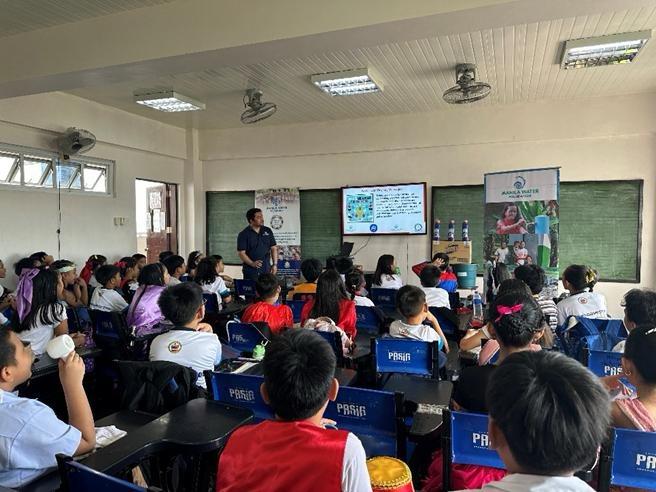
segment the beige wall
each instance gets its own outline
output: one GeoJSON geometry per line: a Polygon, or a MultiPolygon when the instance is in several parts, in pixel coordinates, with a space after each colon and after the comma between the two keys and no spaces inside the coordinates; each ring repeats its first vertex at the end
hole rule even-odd
{"type": "MultiPolygon", "coordinates": [[[[328,188],[349,185],[426,181],[430,185],[481,184],[484,173],[526,167],[561,166],[562,181],[622,179],[644,179],[644,193],[641,286],[653,287],[656,282],[656,267],[654,263],[654,234],[656,223],[653,204],[656,197],[656,122],[654,116],[655,94],[577,101],[557,101],[501,107],[475,106],[441,112],[311,124],[201,132],[200,140],[200,158],[204,163],[204,190],[245,190],[273,186],[298,186],[302,188],[328,188]]],[[[408,266],[425,258],[429,253],[429,240],[425,237],[374,237],[356,257],[356,261],[371,270],[379,254],[388,253],[395,255],[405,277],[414,282],[408,266]]],[[[622,315],[618,303],[622,293],[636,284],[601,283],[597,290],[607,295],[612,314],[622,315]]],[[[363,245],[366,239],[355,238],[355,250],[363,245]]]]}
{"type": "MultiPolygon", "coordinates": [[[[104,254],[113,261],[136,250],[135,207],[135,177],[183,184],[185,153],[185,131],[65,94],[48,94],[10,99],[0,101],[0,142],[51,150],[55,132],[63,131],[68,126],[86,128],[96,135],[98,143],[88,155],[116,161],[114,196],[92,196],[63,193],[61,201],[62,211],[61,257],[74,260],[80,265],[92,253],[104,254]],[[127,223],[120,227],[113,224],[114,216],[127,217],[127,223]]],[[[8,266],[24,255],[40,250],[45,250],[57,256],[57,194],[41,190],[29,191],[2,189],[0,191],[0,209],[3,217],[0,238],[0,257],[8,266]]],[[[181,205],[180,219],[184,218],[184,191],[181,186],[181,205]]],[[[3,283],[11,287],[16,281],[12,272],[3,283]]],[[[181,246],[184,246],[184,229],[181,229],[181,246]]]]}

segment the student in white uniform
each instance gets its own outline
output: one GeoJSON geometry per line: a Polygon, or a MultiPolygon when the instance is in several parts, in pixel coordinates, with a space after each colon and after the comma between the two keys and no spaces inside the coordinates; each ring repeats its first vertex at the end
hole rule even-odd
{"type": "Polygon", "coordinates": [[[491,375],[487,390],[489,413],[489,447],[497,451],[509,473],[501,480],[488,483],[479,490],[487,492],[594,492],[592,488],[573,474],[586,468],[598,453],[600,445],[606,438],[610,421],[609,396],[597,378],[577,361],[558,353],[543,351],[535,352],[523,351],[509,355],[491,375]]]}
{"type": "Polygon", "coordinates": [[[437,287],[440,279],[441,272],[437,266],[432,265],[428,265],[421,271],[420,275],[421,287],[426,297],[426,304],[430,307],[444,307],[450,309],[450,302],[448,292],[441,288],[437,287]]]}
{"type": "MultiPolygon", "coordinates": [[[[34,353],[39,356],[44,353],[48,342],[55,336],[68,334],[68,327],[66,310],[63,304],[58,300],[63,289],[63,283],[59,274],[53,270],[45,269],[24,269],[19,279],[19,283],[16,294],[16,300],[18,315],[18,324],[15,330],[19,338],[25,342],[29,342],[34,353]]],[[[76,345],[80,347],[84,342],[85,338],[84,334],[76,333],[71,335],[76,345]]]]}
{"type": "Polygon", "coordinates": [[[121,283],[120,268],[114,265],[107,264],[99,267],[95,274],[95,276],[101,287],[95,288],[92,294],[89,307],[93,310],[108,312],[120,312],[128,308],[128,304],[118,291],[121,283]]]}
{"type": "Polygon", "coordinates": [[[178,255],[171,255],[164,259],[162,262],[167,269],[170,276],[168,286],[173,286],[181,283],[180,277],[185,274],[186,270],[186,266],[185,261],[183,257],[178,255]]]}
{"type": "Polygon", "coordinates": [[[174,286],[166,288],[159,297],[158,304],[163,315],[174,326],[167,332],[157,336],[153,341],[150,348],[149,357],[150,361],[167,361],[176,363],[186,367],[190,367],[198,373],[197,386],[206,388],[203,370],[212,370],[220,363],[222,350],[218,337],[214,334],[210,325],[201,322],[205,315],[205,311],[201,288],[193,282],[185,282],[174,286]]]}
{"type": "Polygon", "coordinates": [[[206,257],[200,261],[196,269],[196,274],[193,281],[201,286],[203,292],[216,294],[220,309],[222,304],[226,304],[232,301],[230,293],[224,281],[220,275],[220,266],[218,261],[211,257],[206,257]]]}
{"type": "Polygon", "coordinates": [[[374,307],[374,304],[372,300],[362,295],[362,290],[365,286],[365,281],[363,273],[356,269],[352,269],[345,274],[345,281],[346,289],[356,306],[374,307]]]}
{"type": "Polygon", "coordinates": [[[395,263],[395,259],[393,255],[385,254],[379,257],[373,279],[372,286],[374,288],[400,289],[403,285],[402,277],[397,273],[398,269],[395,263]]]}
{"type": "Polygon", "coordinates": [[[598,279],[598,272],[585,265],[570,265],[563,273],[562,279],[564,288],[570,292],[570,296],[557,303],[558,319],[558,325],[562,326],[570,316],[578,316],[590,318],[604,318],[608,317],[607,310],[606,298],[601,294],[593,292],[593,288],[598,279]]]}
{"type": "Polygon", "coordinates": [[[402,314],[404,320],[396,320],[391,323],[390,328],[390,336],[400,338],[407,338],[432,342],[437,341],[441,339],[445,351],[448,353],[449,349],[447,340],[441,329],[437,320],[428,310],[424,293],[421,289],[415,286],[408,285],[401,288],[397,294],[396,303],[397,310],[402,314]],[[423,324],[424,320],[428,321],[430,325],[423,324]]]}
{"type": "Polygon", "coordinates": [[[30,378],[34,355],[30,346],[23,343],[15,333],[6,328],[0,327],[0,464],[0,487],[15,488],[21,487],[47,472],[57,468],[56,453],[62,453],[71,457],[93,451],[95,444],[95,432],[93,415],[82,383],[85,370],[84,361],[74,352],[59,362],[59,374],[68,412],[68,423],[59,420],[51,408],[35,399],[23,398],[16,394],[15,389],[30,378]]]}
{"type": "MultiPolygon", "coordinates": [[[[623,323],[629,333],[639,325],[645,324],[656,325],[656,292],[646,289],[632,289],[624,295],[620,305],[624,308],[624,318],[623,323]]],[[[626,340],[622,340],[613,347],[613,351],[623,353],[624,351],[626,340]]]]}

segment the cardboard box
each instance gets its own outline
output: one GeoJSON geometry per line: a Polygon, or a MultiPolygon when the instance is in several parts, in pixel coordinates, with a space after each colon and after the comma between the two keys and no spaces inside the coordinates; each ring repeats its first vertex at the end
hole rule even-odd
{"type": "Polygon", "coordinates": [[[449,257],[451,264],[456,263],[472,263],[472,242],[454,241],[432,241],[432,252],[431,256],[437,253],[446,253],[449,257]]]}

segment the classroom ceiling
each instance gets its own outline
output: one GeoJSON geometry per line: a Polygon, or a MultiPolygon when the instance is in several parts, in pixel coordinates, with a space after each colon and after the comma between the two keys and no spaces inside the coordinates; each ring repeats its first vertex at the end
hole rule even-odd
{"type": "MultiPolygon", "coordinates": [[[[77,56],[67,56],[58,64],[52,60],[62,50],[42,53],[36,40],[27,33],[0,40],[0,59],[26,47],[23,56],[37,60],[32,66],[7,63],[8,71],[0,74],[0,97],[58,90],[169,124],[187,128],[214,129],[241,127],[239,116],[244,109],[242,100],[245,89],[255,87],[264,91],[264,100],[278,104],[278,113],[256,125],[263,126],[434,111],[473,110],[477,107],[559,99],[576,100],[584,98],[656,91],[656,40],[651,40],[632,64],[567,71],[560,69],[560,56],[564,40],[656,28],[656,0],[462,0],[416,1],[403,9],[395,2],[333,0],[330,4],[297,3],[291,0],[278,0],[274,6],[264,0],[244,0],[238,5],[220,0],[177,0],[172,2],[124,0],[77,2],[90,5],[90,15],[104,15],[101,7],[136,10],[75,24],[75,33],[105,32],[96,44],[77,46],[71,29],[47,29],[54,44],[61,38],[77,56]],[[312,74],[364,67],[374,68],[383,82],[384,92],[350,97],[329,97],[308,82],[312,74]],[[464,107],[447,105],[441,94],[455,83],[454,68],[460,61],[478,64],[478,79],[492,84],[492,94],[485,100],[464,107]],[[206,110],[188,113],[164,113],[134,104],[133,92],[154,89],[171,89],[206,103],[206,110]],[[349,16],[344,16],[346,6],[355,5],[349,16]]],[[[76,2],[60,0],[52,4],[72,6],[76,2]]]]}
{"type": "Polygon", "coordinates": [[[76,22],[88,19],[169,2],[174,0],[32,0],[0,0],[0,38],[54,26],[76,22]]]}

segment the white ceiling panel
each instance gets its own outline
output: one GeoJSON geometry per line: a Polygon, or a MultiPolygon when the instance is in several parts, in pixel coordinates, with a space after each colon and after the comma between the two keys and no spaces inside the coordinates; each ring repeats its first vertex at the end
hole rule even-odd
{"type": "Polygon", "coordinates": [[[242,98],[244,89],[257,86],[264,91],[264,100],[278,104],[278,113],[257,125],[269,125],[367,117],[381,115],[453,109],[441,97],[443,92],[454,84],[454,66],[460,62],[472,62],[478,65],[478,79],[492,84],[492,92],[489,97],[470,106],[507,104],[552,99],[571,99],[656,91],[656,40],[651,40],[632,64],[566,71],[559,68],[563,41],[571,39],[656,28],[656,1],[654,6],[507,26],[398,43],[382,43],[378,46],[317,54],[303,58],[283,58],[259,64],[207,69],[198,73],[175,74],[143,82],[138,88],[132,84],[121,84],[71,91],[76,95],[175,125],[208,128],[240,127],[239,116],[243,109],[242,98]],[[309,82],[310,74],[371,66],[381,75],[384,92],[348,97],[332,97],[321,92],[309,82]],[[140,107],[131,101],[134,89],[170,88],[206,103],[207,110],[191,114],[166,114],[140,107]]]}

